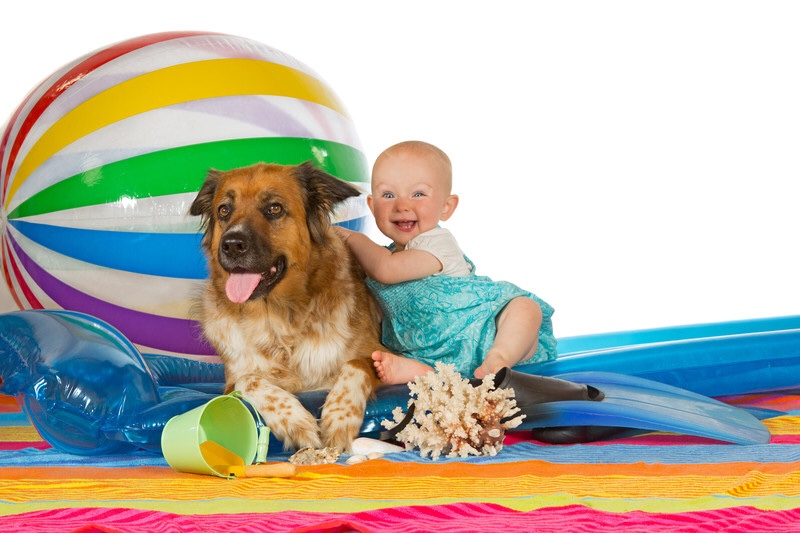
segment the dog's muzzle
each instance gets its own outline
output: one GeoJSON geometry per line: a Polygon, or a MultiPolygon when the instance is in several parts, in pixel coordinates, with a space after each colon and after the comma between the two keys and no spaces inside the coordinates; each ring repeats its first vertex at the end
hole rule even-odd
{"type": "Polygon", "coordinates": [[[234,230],[223,235],[219,245],[219,264],[230,274],[226,284],[226,295],[233,303],[242,303],[266,295],[271,289],[285,274],[286,260],[284,256],[273,257],[263,245],[258,245],[252,237],[246,231],[234,230]]]}

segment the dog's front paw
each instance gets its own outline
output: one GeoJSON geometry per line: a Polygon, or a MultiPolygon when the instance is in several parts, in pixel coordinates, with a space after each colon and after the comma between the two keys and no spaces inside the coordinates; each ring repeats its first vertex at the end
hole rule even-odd
{"type": "Polygon", "coordinates": [[[362,417],[361,413],[356,414],[352,413],[348,414],[344,414],[335,409],[332,412],[324,413],[321,421],[322,431],[322,439],[324,446],[334,447],[344,452],[349,452],[353,441],[358,436],[362,422],[362,417]]]}
{"type": "Polygon", "coordinates": [[[352,443],[359,434],[363,421],[367,401],[373,392],[377,382],[372,369],[371,360],[364,359],[350,361],[345,365],[328,395],[322,410],[321,421],[322,440],[326,446],[336,447],[345,452],[350,451],[352,443]]]}
{"type": "Polygon", "coordinates": [[[305,411],[305,415],[298,417],[296,413],[292,418],[288,419],[275,420],[271,423],[267,423],[275,437],[283,443],[285,449],[289,449],[298,450],[304,448],[312,448],[317,449],[323,447],[319,432],[319,428],[316,421],[311,414],[305,411]]]}
{"type": "Polygon", "coordinates": [[[242,392],[243,397],[255,407],[263,417],[265,423],[275,437],[283,443],[284,448],[297,450],[306,447],[321,448],[322,444],[316,419],[302,405],[294,395],[272,384],[261,376],[249,376],[237,382],[236,388],[242,392]]]}

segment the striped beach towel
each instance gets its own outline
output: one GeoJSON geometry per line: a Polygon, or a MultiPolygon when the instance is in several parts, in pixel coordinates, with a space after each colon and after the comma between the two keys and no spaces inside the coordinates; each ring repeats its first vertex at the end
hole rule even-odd
{"type": "Polygon", "coordinates": [[[10,397],[0,397],[0,531],[93,532],[192,532],[196,531],[343,532],[521,532],[620,531],[631,532],[755,532],[800,531],[800,392],[796,393],[754,395],[726,399],[741,406],[768,408],[785,413],[765,421],[773,436],[770,444],[749,446],[731,445],[689,436],[653,433],[592,444],[561,446],[541,444],[522,432],[508,434],[504,449],[494,457],[429,460],[412,451],[392,454],[352,466],[343,463],[302,467],[293,479],[258,478],[226,479],[173,471],[159,455],[143,452],[112,456],[86,457],[60,453],[45,444],[10,397]]]}

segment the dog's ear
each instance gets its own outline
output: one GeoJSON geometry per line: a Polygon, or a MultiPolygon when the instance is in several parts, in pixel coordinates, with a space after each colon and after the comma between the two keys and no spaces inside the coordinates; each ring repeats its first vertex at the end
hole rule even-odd
{"type": "Polygon", "coordinates": [[[210,232],[214,229],[210,222],[213,209],[213,202],[216,191],[222,172],[217,170],[212,169],[207,174],[206,179],[191,206],[189,212],[190,215],[202,217],[202,227],[205,233],[204,239],[204,243],[208,241],[210,232]]]}
{"type": "Polygon", "coordinates": [[[347,199],[361,194],[359,190],[342,180],[334,177],[316,167],[310,162],[305,162],[297,167],[297,175],[306,193],[306,207],[308,215],[308,224],[312,239],[318,243],[322,243],[331,221],[331,215],[336,204],[347,199]]]}
{"type": "Polygon", "coordinates": [[[213,206],[213,200],[222,172],[214,169],[210,169],[207,174],[206,179],[191,206],[189,213],[194,216],[198,216],[209,217],[213,206]]]}

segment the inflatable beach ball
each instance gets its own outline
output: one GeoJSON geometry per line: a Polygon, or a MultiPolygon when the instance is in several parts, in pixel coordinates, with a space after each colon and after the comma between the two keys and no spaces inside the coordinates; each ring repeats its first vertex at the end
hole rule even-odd
{"type": "MultiPolygon", "coordinates": [[[[295,164],[310,160],[324,170],[366,191],[369,178],[366,162],[353,124],[337,96],[313,70],[287,54],[252,40],[222,34],[185,32],[149,35],[118,43],[91,53],[61,68],[33,90],[8,120],[0,139],[0,177],[2,188],[2,272],[19,309],[65,309],[87,313],[113,325],[142,350],[188,356],[213,354],[190,315],[191,302],[207,272],[200,241],[199,219],[187,212],[209,169],[226,170],[259,162],[295,164]]],[[[362,197],[342,206],[334,221],[358,230],[369,212],[362,197]]]]}

